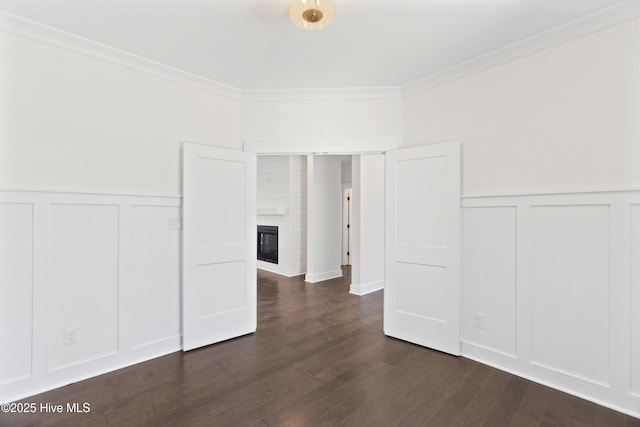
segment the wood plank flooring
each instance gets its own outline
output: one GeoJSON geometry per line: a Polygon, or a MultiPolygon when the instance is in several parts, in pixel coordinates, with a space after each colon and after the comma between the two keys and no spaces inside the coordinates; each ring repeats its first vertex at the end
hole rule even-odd
{"type": "Polygon", "coordinates": [[[179,352],[74,384],[24,400],[28,402],[60,404],[89,402],[90,413],[0,415],[0,426],[356,426],[545,426],[640,427],[639,420],[461,357],[457,358],[386,337],[382,333],[382,291],[359,298],[348,294],[348,279],[337,279],[317,284],[305,284],[300,277],[287,278],[261,271],[258,275],[258,331],[254,334],[186,353],[179,352]]]}

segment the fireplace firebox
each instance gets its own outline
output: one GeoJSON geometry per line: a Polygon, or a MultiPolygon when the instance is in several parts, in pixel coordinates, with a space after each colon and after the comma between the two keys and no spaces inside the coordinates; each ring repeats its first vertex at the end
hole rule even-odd
{"type": "Polygon", "coordinates": [[[278,226],[271,226],[257,225],[257,259],[263,261],[278,264],[278,226]]]}

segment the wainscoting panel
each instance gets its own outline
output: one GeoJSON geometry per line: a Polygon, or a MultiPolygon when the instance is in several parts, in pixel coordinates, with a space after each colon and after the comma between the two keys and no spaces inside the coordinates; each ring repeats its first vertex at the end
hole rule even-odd
{"type": "Polygon", "coordinates": [[[621,191],[462,197],[463,222],[462,355],[640,418],[640,190],[621,191]],[[495,320],[500,321],[501,327],[496,328],[495,320]]]}
{"type": "Polygon", "coordinates": [[[630,297],[631,325],[630,331],[631,347],[630,357],[631,365],[631,391],[635,396],[640,397],[640,204],[635,204],[630,207],[631,215],[631,299],[630,297]]]}
{"type": "Polygon", "coordinates": [[[0,333],[5,351],[0,352],[0,402],[9,402],[181,349],[180,300],[180,197],[103,194],[46,191],[0,190],[0,333]]]}
{"type": "Polygon", "coordinates": [[[181,219],[181,211],[179,207],[169,206],[133,206],[131,210],[132,223],[130,252],[127,258],[131,260],[129,280],[130,284],[122,287],[121,306],[124,323],[131,326],[122,332],[126,339],[126,345],[134,349],[160,342],[167,339],[179,339],[181,334],[180,324],[181,314],[181,297],[180,288],[175,284],[180,283],[181,263],[179,248],[181,244],[181,233],[179,227],[171,225],[168,221],[181,219]]]}
{"type": "Polygon", "coordinates": [[[51,371],[99,358],[118,352],[118,205],[98,205],[52,204],[51,209],[52,234],[49,276],[46,288],[46,297],[49,307],[47,323],[48,327],[48,366],[51,371]]]}
{"type": "Polygon", "coordinates": [[[532,363],[606,385],[608,384],[609,280],[609,206],[532,206],[531,212],[530,347],[532,363]]]}
{"type": "MultiPolygon", "coordinates": [[[[638,417],[640,408],[640,190],[463,198],[462,355],[638,417]]],[[[0,352],[0,402],[12,401],[181,349],[180,300],[180,197],[72,193],[68,192],[0,190],[0,337],[4,351],[0,352]],[[65,344],[65,329],[76,328],[75,344],[65,344]],[[97,343],[92,334],[105,334],[97,343]]]]}
{"type": "Polygon", "coordinates": [[[9,383],[30,377],[32,373],[31,355],[32,349],[32,332],[33,256],[33,205],[20,203],[0,203],[0,342],[3,349],[0,353],[0,385],[9,383]]]}
{"type": "Polygon", "coordinates": [[[461,339],[515,358],[516,348],[516,207],[487,207],[467,208],[462,210],[463,234],[463,284],[461,315],[461,339]]]}

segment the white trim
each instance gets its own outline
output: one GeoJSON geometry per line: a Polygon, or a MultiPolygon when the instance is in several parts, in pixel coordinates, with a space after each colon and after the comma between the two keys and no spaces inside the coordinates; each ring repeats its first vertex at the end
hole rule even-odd
{"type": "Polygon", "coordinates": [[[87,195],[90,196],[105,196],[128,197],[140,197],[163,198],[169,198],[180,199],[183,197],[178,194],[153,194],[131,193],[127,193],[112,191],[92,191],[80,189],[64,189],[42,188],[26,188],[8,187],[6,188],[0,187],[0,192],[13,193],[39,193],[62,194],[87,195]]]}
{"type": "Polygon", "coordinates": [[[363,285],[351,284],[349,293],[354,295],[361,296],[378,291],[384,289],[384,280],[380,280],[372,282],[363,285]]]}
{"type": "Polygon", "coordinates": [[[156,76],[187,86],[206,91],[231,100],[240,101],[243,93],[238,89],[230,86],[144,57],[131,52],[123,50],[65,31],[0,10],[0,31],[15,35],[81,54],[94,59],[111,63],[156,76]]]}
{"type": "Polygon", "coordinates": [[[269,268],[269,265],[277,265],[275,264],[274,264],[258,260],[257,261],[257,270],[259,270],[270,273],[289,278],[301,276],[302,276],[306,273],[297,273],[291,274],[285,273],[278,271],[273,270],[269,268]]]}
{"type": "Polygon", "coordinates": [[[543,369],[549,371],[551,371],[566,377],[570,377],[576,379],[580,381],[587,382],[599,387],[606,388],[611,388],[611,384],[609,382],[601,381],[594,379],[565,370],[545,363],[530,359],[529,362],[532,365],[543,369]]]}
{"type": "MultiPolygon", "coordinates": [[[[461,339],[461,348],[464,348],[464,346],[469,346],[472,348],[476,348],[482,351],[494,353],[506,358],[517,359],[516,353],[511,353],[496,349],[489,346],[479,344],[473,341],[474,340],[461,339]]],[[[471,358],[466,355],[463,356],[471,358]]]]}
{"type": "MultiPolygon", "coordinates": [[[[180,218],[181,197],[61,191],[50,189],[0,189],[0,204],[23,204],[32,206],[31,225],[31,252],[28,256],[31,264],[31,300],[22,302],[24,308],[30,307],[32,319],[31,326],[31,367],[29,375],[0,382],[0,403],[13,401],[164,355],[181,349],[180,326],[177,309],[172,324],[135,337],[129,331],[140,321],[132,315],[136,297],[129,292],[140,277],[134,275],[131,267],[138,261],[131,249],[136,230],[145,233],[146,228],[136,229],[136,218],[144,220],[146,216],[134,216],[134,207],[156,207],[162,209],[157,231],[172,240],[164,240],[162,249],[177,264],[180,258],[179,245],[179,231],[162,224],[164,213],[172,218],[180,218]],[[95,206],[108,207],[112,213],[109,229],[116,223],[117,244],[110,253],[118,260],[111,267],[115,275],[113,283],[118,305],[109,307],[109,314],[117,321],[108,325],[109,331],[115,331],[113,345],[89,355],[77,354],[74,358],[55,361],[51,360],[48,336],[51,310],[47,300],[47,290],[53,285],[50,277],[53,259],[53,208],[62,205],[74,207],[83,206],[95,206]]],[[[175,268],[168,271],[176,275],[167,279],[167,288],[174,295],[180,295],[179,269],[175,268]]]]}
{"type": "MultiPolygon", "coordinates": [[[[322,156],[343,156],[366,155],[384,155],[387,151],[350,151],[344,152],[326,151],[322,152],[312,151],[287,151],[285,152],[254,152],[260,156],[301,156],[305,155],[322,156]]],[[[244,151],[250,151],[249,149],[244,151]]]]}
{"type": "Polygon", "coordinates": [[[304,280],[308,283],[316,283],[336,278],[344,276],[341,270],[336,270],[334,271],[330,271],[321,273],[311,274],[306,273],[304,280]]]}
{"type": "Polygon", "coordinates": [[[627,408],[615,405],[607,401],[593,397],[592,395],[579,392],[572,388],[561,386],[556,383],[542,379],[538,376],[526,373],[522,369],[510,368],[495,362],[488,360],[480,355],[468,352],[472,349],[466,349],[467,351],[463,348],[461,352],[461,356],[466,358],[483,364],[519,377],[551,388],[586,400],[636,418],[640,418],[640,412],[635,412],[627,408]]]}
{"type": "Polygon", "coordinates": [[[479,56],[435,73],[403,86],[403,97],[412,96],[444,84],[451,82],[496,66],[569,41],[581,37],[585,36],[628,21],[638,17],[638,1],[630,0],[598,11],[516,42],[479,56]]]}
{"type": "Polygon", "coordinates": [[[92,364],[74,374],[67,376],[59,376],[53,377],[43,380],[28,380],[21,383],[16,382],[13,386],[13,390],[10,394],[0,395],[0,403],[5,403],[17,401],[72,384],[112,372],[174,353],[181,351],[181,337],[170,337],[165,340],[161,340],[157,343],[153,343],[147,346],[131,349],[128,355],[121,357],[116,354],[91,362],[92,364]]]}
{"type": "MultiPolygon", "coordinates": [[[[489,346],[492,340],[483,341],[483,337],[470,334],[461,340],[461,352],[463,356],[619,411],[636,417],[640,416],[638,395],[630,389],[633,362],[631,348],[634,338],[631,314],[632,259],[631,209],[640,203],[640,189],[618,189],[606,191],[598,189],[575,192],[556,192],[468,197],[461,199],[462,209],[506,207],[517,208],[516,221],[514,257],[516,275],[511,286],[515,286],[516,296],[516,350],[513,357],[489,346]],[[572,372],[570,367],[542,360],[532,352],[532,309],[534,302],[531,295],[533,259],[532,210],[538,207],[562,207],[566,206],[588,207],[593,206],[607,207],[608,213],[608,253],[602,262],[608,263],[608,280],[599,282],[602,287],[606,287],[608,296],[606,321],[607,325],[607,374],[598,374],[588,369],[582,369],[572,372]]],[[[472,279],[464,278],[464,287],[478,285],[472,279]]],[[[473,257],[473,250],[465,256],[473,257]]],[[[534,268],[546,268],[540,264],[534,268]]],[[[509,338],[505,333],[502,338],[509,338]]]]}
{"type": "Polygon", "coordinates": [[[389,87],[315,88],[303,89],[251,90],[242,90],[144,57],[131,52],[120,49],[4,11],[0,11],[0,31],[30,39],[81,54],[99,60],[115,64],[156,76],[236,101],[262,102],[279,101],[296,101],[396,99],[400,100],[444,84],[533,53],[622,23],[638,17],[638,1],[628,0],[506,46],[422,78],[405,86],[389,87]]]}
{"type": "Polygon", "coordinates": [[[364,151],[354,150],[337,151],[335,147],[349,146],[354,144],[355,140],[330,138],[307,137],[305,138],[255,138],[243,140],[243,151],[248,151],[256,153],[258,155],[346,155],[369,154],[383,154],[390,150],[399,147],[399,141],[394,143],[388,140],[367,140],[369,150],[364,151]]]}
{"type": "Polygon", "coordinates": [[[244,90],[185,71],[139,55],[62,30],[4,11],[0,11],[0,31],[67,50],[100,60],[166,79],[180,84],[209,92],[222,97],[237,101],[263,102],[278,101],[298,101],[345,100],[402,99],[402,87],[315,88],[301,89],[259,90],[244,90]]]}
{"type": "Polygon", "coordinates": [[[242,100],[249,102],[299,101],[346,100],[396,99],[401,100],[403,95],[401,87],[354,87],[350,88],[321,88],[299,89],[261,90],[247,90],[243,91],[242,100]]]}
{"type": "Polygon", "coordinates": [[[476,207],[504,207],[509,206],[514,207],[524,204],[532,206],[546,205],[550,204],[555,205],[581,205],[623,203],[640,199],[640,190],[634,190],[591,191],[573,192],[555,192],[524,194],[472,196],[466,196],[461,198],[461,207],[465,208],[476,207]]]}

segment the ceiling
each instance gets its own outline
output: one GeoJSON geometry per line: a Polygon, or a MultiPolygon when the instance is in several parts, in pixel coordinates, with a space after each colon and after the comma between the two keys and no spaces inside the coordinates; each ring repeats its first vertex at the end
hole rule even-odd
{"type": "Polygon", "coordinates": [[[400,87],[543,32],[628,1],[618,0],[336,0],[336,18],[325,30],[305,32],[292,24],[288,17],[288,0],[0,0],[1,10],[53,27],[243,90],[271,90],[307,88],[400,87]]]}

